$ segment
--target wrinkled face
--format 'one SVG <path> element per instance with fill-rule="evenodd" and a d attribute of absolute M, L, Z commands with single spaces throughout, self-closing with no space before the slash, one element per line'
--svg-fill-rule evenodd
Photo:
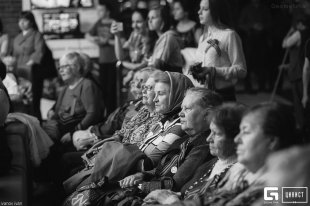
<path fill-rule="evenodd" d="M 186 14 L 182 6 L 179 2 L 175 2 L 173 5 L 173 9 L 172 13 L 174 18 L 174 20 L 179 21 L 185 18 Z"/>
<path fill-rule="evenodd" d="M 212 21 L 211 14 L 210 16 L 209 4 L 209 0 L 201 0 L 200 4 L 200 8 L 198 12 L 200 23 L 202 25 L 210 25 Z"/>
<path fill-rule="evenodd" d="M 18 21 L 19 26 L 22 31 L 26 31 L 30 29 L 31 27 L 32 29 L 32 27 L 31 23 L 28 19 L 23 18 L 19 19 L 19 23 Z"/>
<path fill-rule="evenodd" d="M 150 10 L 148 16 L 148 22 L 149 30 L 152 31 L 159 31 L 161 29 L 163 22 L 163 21 L 160 15 L 160 11 L 158 10 Z"/>
<path fill-rule="evenodd" d="M 75 78 L 79 76 L 78 70 L 78 66 L 71 60 L 66 58 L 67 57 L 64 57 L 60 59 L 59 64 L 59 69 L 58 71 L 61 78 L 64 82 L 68 82 Z"/>
<path fill-rule="evenodd" d="M 106 6 L 102 5 L 98 5 L 97 8 L 97 12 L 98 16 L 100 19 L 107 18 L 109 17 L 110 13 L 108 9 L 107 10 Z"/>
<path fill-rule="evenodd" d="M 147 75 L 145 72 L 136 72 L 133 79 L 130 83 L 130 91 L 136 100 L 142 97 L 142 88 L 144 84 L 145 83 L 148 76 Z"/>
<path fill-rule="evenodd" d="M 132 16 L 132 29 L 136 32 L 140 33 L 144 31 L 146 27 L 146 25 L 145 21 L 141 15 L 140 13 L 136 12 L 134 12 Z"/>
<path fill-rule="evenodd" d="M 169 100 L 170 90 L 170 86 L 164 83 L 158 82 L 157 84 L 156 82 L 154 89 L 155 93 L 155 97 L 153 101 L 155 102 L 155 110 L 157 113 L 161 113 L 163 114 L 169 111 Z"/>
<path fill-rule="evenodd" d="M 148 106 L 155 107 L 155 104 L 153 100 L 154 100 L 155 96 L 154 88 L 155 84 L 155 82 L 154 78 L 149 78 L 146 82 L 144 86 L 143 85 L 142 96 L 142 100 L 143 104 Z"/>
<path fill-rule="evenodd" d="M 181 125 L 182 130 L 186 132 L 186 133 L 190 135 L 194 135 L 199 133 L 205 131 L 209 126 L 208 120 L 206 120 L 207 112 L 208 109 L 203 108 L 197 103 L 200 99 L 201 98 L 197 95 L 190 93 L 188 94 L 187 94 L 183 100 L 181 107 L 182 109 L 180 113 L 179 113 Z"/>
<path fill-rule="evenodd" d="M 250 113 L 243 117 L 240 126 L 240 133 L 236 136 L 235 141 L 237 145 L 237 153 L 239 162 L 246 166 L 255 164 L 259 165 L 264 163 L 267 156 L 270 152 L 269 150 L 270 140 L 264 133 L 262 126 L 263 124 L 263 118 L 261 114 L 253 112 L 255 113 Z"/>
<path fill-rule="evenodd" d="M 225 159 L 229 157 L 234 154 L 235 154 L 234 151 L 235 145 L 233 139 L 230 139 L 226 138 L 226 136 L 223 130 L 219 127 L 212 121 L 211 120 L 210 127 L 211 132 L 207 139 L 207 141 L 209 144 L 210 149 L 210 153 L 214 156 L 218 157 L 220 159 Z"/>

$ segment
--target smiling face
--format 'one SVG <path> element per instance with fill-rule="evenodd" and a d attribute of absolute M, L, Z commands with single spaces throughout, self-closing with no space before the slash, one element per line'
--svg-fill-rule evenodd
<path fill-rule="evenodd" d="M 186 13 L 183 8 L 181 4 L 179 3 L 181 2 L 175 2 L 173 5 L 173 14 L 174 20 L 179 21 L 185 18 L 186 17 Z"/>
<path fill-rule="evenodd" d="M 237 149 L 238 161 L 244 165 L 249 169 L 254 172 L 258 169 L 264 164 L 265 160 L 270 152 L 270 147 L 271 139 L 265 135 L 262 127 L 263 123 L 263 115 L 259 113 L 255 112 L 254 113 L 250 113 L 243 117 L 240 126 L 240 133 L 236 136 L 235 141 L 237 145 Z"/>
<path fill-rule="evenodd" d="M 212 18 L 210 13 L 209 4 L 209 0 L 201 0 L 200 4 L 200 8 L 198 12 L 200 24 L 203 25 L 211 25 L 212 21 Z"/>
<path fill-rule="evenodd" d="M 199 133 L 204 131 L 209 127 L 209 123 L 206 117 L 207 117 L 208 114 L 207 109 L 202 108 L 198 103 L 200 99 L 200 97 L 194 93 L 188 93 L 183 100 L 181 107 L 182 109 L 180 113 L 179 113 L 181 125 L 182 130 L 184 131 L 191 136 Z"/>
<path fill-rule="evenodd" d="M 220 159 L 224 160 L 231 156 L 231 155 L 235 154 L 235 145 L 233 139 L 231 139 L 227 138 L 224 131 L 212 121 L 211 120 L 210 127 L 211 132 L 207 139 L 207 141 L 209 144 L 210 149 L 210 153 L 214 156 L 218 157 Z"/>
<path fill-rule="evenodd" d="M 134 12 L 132 16 L 132 29 L 136 32 L 141 33 L 145 30 L 146 26 L 146 22 L 145 21 L 139 12 Z"/>
<path fill-rule="evenodd" d="M 160 14 L 160 10 L 150 10 L 148 16 L 148 22 L 149 30 L 152 31 L 159 31 L 161 29 L 163 22 L 163 21 Z"/>
<path fill-rule="evenodd" d="M 153 108 L 155 107 L 155 104 L 153 100 L 154 100 L 155 94 L 154 90 L 155 82 L 154 78 L 148 78 L 148 80 L 146 82 L 142 91 L 142 98 L 143 96 L 142 100 L 143 104 Z"/>
<path fill-rule="evenodd" d="M 169 105 L 170 87 L 169 85 L 164 83 L 158 82 L 157 84 L 156 82 L 154 89 L 155 93 L 155 97 L 153 101 L 155 102 L 155 110 L 157 113 L 161 113 L 163 114 L 169 111 Z"/>

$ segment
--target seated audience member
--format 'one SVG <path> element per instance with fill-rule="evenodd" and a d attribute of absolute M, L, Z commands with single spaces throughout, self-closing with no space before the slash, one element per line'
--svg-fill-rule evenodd
<path fill-rule="evenodd" d="M 310 188 L 310 176 L 308 171 L 310 170 L 310 159 L 309 157 L 310 153 L 310 149 L 309 145 L 304 147 L 296 147 L 275 153 L 268 158 L 267 165 L 266 179 L 265 186 L 274 186 L 279 188 L 284 187 L 305 187 Z M 264 201 L 262 197 L 261 199 L 256 202 L 252 205 L 258 206 L 264 204 L 262 201 Z M 302 202 L 306 196 L 305 192 L 302 197 L 299 196 Z M 284 203 L 283 204 L 279 203 L 278 205 L 283 206 L 288 205 Z M 308 204 L 303 204 L 299 203 L 298 205 L 306 205 Z"/>
<path fill-rule="evenodd" d="M 245 107 L 242 105 L 235 103 L 226 103 L 213 110 L 208 118 L 211 120 L 210 127 L 211 133 L 207 139 L 210 149 L 210 154 L 216 157 L 208 162 L 200 166 L 198 170 L 192 171 L 196 173 L 193 178 L 185 184 L 179 186 L 183 186 L 177 191 L 181 191 L 183 199 L 188 200 L 197 199 L 198 197 L 206 192 L 210 192 L 216 189 L 219 183 L 230 169 L 237 161 L 236 150 L 234 140 L 235 136 L 239 133 L 239 126 Z M 145 202 L 157 202 L 161 204 L 170 204 L 174 202 L 179 202 L 179 197 L 174 193 L 168 190 L 156 190 L 148 195 L 145 199 Z"/>
<path fill-rule="evenodd" d="M 96 182 L 106 176 L 111 182 L 120 180 L 128 175 L 129 172 L 140 171 L 151 169 L 157 165 L 161 157 L 171 145 L 175 141 L 183 137 L 184 133 L 181 129 L 180 121 L 178 116 L 185 91 L 192 86 L 191 81 L 185 76 L 179 73 L 165 72 L 159 72 L 154 76 L 155 82 L 154 88 L 155 94 L 154 100 L 155 106 L 155 112 L 163 115 L 162 120 L 154 124 L 139 147 L 135 144 L 125 144 L 114 141 L 109 141 L 104 144 L 97 156 L 91 176 L 78 187 L 82 186 L 90 182 Z M 147 91 L 152 89 L 151 85 L 148 86 Z"/>
<path fill-rule="evenodd" d="M 0 169 L 0 175 L 4 174 L 9 169 L 11 158 L 11 152 L 7 144 L 6 138 L 5 137 L 4 124 L 8 114 L 12 108 L 11 108 L 10 104 L 10 99 L 7 91 L 5 87 L 2 82 L 2 81 L 6 76 L 6 68 L 4 64 L 0 60 L 0 162 L 1 160 Z"/>
<path fill-rule="evenodd" d="M 196 22 L 189 19 L 190 7 L 189 2 L 184 0 L 174 0 L 172 6 L 172 11 L 173 17 L 176 22 L 175 29 L 178 33 L 182 41 L 182 48 L 190 47 L 195 48 L 197 47 L 199 39 L 202 33 L 202 31 L 196 23 Z"/>
<path fill-rule="evenodd" d="M 170 30 L 169 16 L 169 12 L 167 11 L 165 7 L 155 7 L 151 8 L 148 14 L 148 26 L 150 31 L 147 42 L 152 42 L 156 40 L 153 50 L 152 54 L 149 61 L 149 65 L 154 66 L 162 70 L 166 70 L 176 72 L 182 72 L 183 61 L 181 53 L 181 41 L 178 36 L 178 34 L 174 31 Z"/>
<path fill-rule="evenodd" d="M 73 143 L 77 150 L 81 150 L 85 149 L 90 146 L 92 146 L 96 139 L 104 139 L 108 137 L 114 136 L 116 131 L 121 130 L 117 132 L 120 135 L 126 131 L 125 127 L 126 128 L 133 127 L 128 125 L 132 118 L 137 115 L 143 105 L 146 105 L 147 102 L 144 102 L 142 97 L 143 95 L 143 86 L 148 79 L 151 74 L 156 70 L 149 67 L 137 72 L 134 77 L 133 81 L 131 83 L 131 92 L 135 99 L 134 104 L 125 104 L 127 105 L 124 109 L 123 114 L 117 114 L 117 112 L 121 112 L 120 109 L 112 113 L 105 122 L 100 123 L 96 125 L 92 126 L 86 130 L 76 131 L 73 136 Z M 150 105 L 149 111 L 152 112 L 154 109 L 154 105 Z M 135 125 L 136 127 L 140 126 L 142 122 L 140 122 L 139 125 Z M 133 131 L 133 128 L 130 129 Z M 117 118 L 119 119 L 112 119 Z"/>
<path fill-rule="evenodd" d="M 102 140 L 94 146 L 98 152 L 100 149 L 96 145 L 102 144 L 107 141 L 113 140 L 118 141 L 124 143 L 136 144 L 139 146 L 143 141 L 145 137 L 148 133 L 152 125 L 158 122 L 163 117 L 155 112 L 155 104 L 153 101 L 155 94 L 153 89 L 154 87 L 155 81 L 151 73 L 155 71 L 151 68 L 147 68 L 137 72 L 135 75 L 137 78 L 132 86 L 132 87 L 140 87 L 136 89 L 132 89 L 132 91 L 136 90 L 140 90 L 140 94 L 137 93 L 136 95 L 141 96 L 141 87 L 143 87 L 142 94 L 142 102 L 144 106 L 136 112 L 130 112 L 136 114 L 128 121 L 124 121 L 121 129 L 116 131 L 115 132 L 112 137 Z M 84 164 L 82 159 L 86 160 L 88 164 L 88 167 L 92 167 L 94 163 L 95 159 L 95 154 L 92 149 L 84 155 L 85 149 L 89 146 L 97 142 L 97 136 L 89 131 L 79 131 L 74 133 L 73 138 L 73 143 L 76 149 L 81 152 L 70 152 L 65 154 L 62 159 L 63 174 L 63 178 L 67 178 L 69 174 L 81 168 Z M 148 80 L 145 82 L 146 78 Z M 83 159 L 81 157 L 83 154 Z M 91 153 L 91 156 L 88 155 Z M 87 156 L 87 160 L 85 159 Z"/>
<path fill-rule="evenodd" d="M 43 128 L 52 139 L 56 142 L 67 143 L 71 141 L 71 134 L 77 130 L 86 129 L 91 125 L 96 124 L 102 116 L 102 107 L 100 104 L 100 95 L 98 87 L 90 80 L 83 77 L 84 62 L 79 54 L 74 52 L 64 55 L 60 60 L 59 75 L 66 85 L 60 93 L 54 107 L 47 113 L 48 120 L 43 124 Z"/>
<path fill-rule="evenodd" d="M 135 186 L 138 184 L 144 194 L 147 194 L 151 191 L 157 189 L 171 189 L 178 192 L 184 184 L 193 176 L 197 168 L 203 163 L 213 158 L 212 157 L 209 152 L 209 146 L 204 139 L 210 134 L 208 116 L 212 110 L 221 103 L 221 98 L 215 93 L 203 88 L 190 88 L 186 93 L 185 97 L 182 104 L 182 111 L 179 113 L 182 130 L 186 132 L 188 138 L 176 141 L 172 145 L 163 156 L 158 166 L 154 169 L 150 171 L 141 172 L 127 177 L 120 181 L 120 186 L 124 188 Z"/>
<path fill-rule="evenodd" d="M 206 192 L 206 193 L 193 200 L 184 201 L 182 205 L 223 205 L 227 206 L 236 205 L 250 205 L 262 196 L 266 176 L 265 171 L 265 163 L 268 156 L 276 151 L 290 147 L 296 143 L 295 132 L 295 120 L 293 115 L 286 106 L 273 102 L 266 103 L 261 103 L 249 109 L 243 117 L 240 126 L 240 132 L 235 138 L 238 162 L 228 173 L 219 184 L 219 189 L 211 193 Z"/>

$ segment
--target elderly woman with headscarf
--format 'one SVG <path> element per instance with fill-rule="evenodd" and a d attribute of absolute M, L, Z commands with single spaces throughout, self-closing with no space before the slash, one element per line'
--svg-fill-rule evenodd
<path fill-rule="evenodd" d="M 181 104 L 186 90 L 193 86 L 190 80 L 186 76 L 179 73 L 167 72 L 160 72 L 154 76 L 155 84 L 153 88 L 150 84 L 146 89 L 150 90 L 154 89 L 155 93 L 155 112 L 160 113 L 164 116 L 162 120 L 153 125 L 150 131 L 146 136 L 139 148 L 136 144 L 125 144 L 113 141 L 106 142 L 104 147 L 100 151 L 97 156 L 93 172 L 88 180 L 84 181 L 79 187 L 90 182 L 96 182 L 106 177 L 111 183 L 122 179 L 131 173 L 151 169 L 157 165 L 161 157 L 171 145 L 175 141 L 183 137 L 185 134 L 181 129 L 180 121 L 178 115 L 181 109 Z"/>
<path fill-rule="evenodd" d="M 211 155 L 216 156 L 212 160 L 208 161 L 196 170 L 194 177 L 180 188 L 181 193 L 184 200 L 188 200 L 197 199 L 200 195 L 213 190 L 217 187 L 219 183 L 230 169 L 237 161 L 236 151 L 235 147 L 234 138 L 239 132 L 239 126 L 245 107 L 242 105 L 234 103 L 226 103 L 213 110 L 209 116 L 210 122 L 210 128 L 211 132 L 207 139 Z M 167 190 L 156 190 L 147 196 L 144 201 L 147 202 L 157 202 L 161 204 L 170 204 L 172 203 L 179 204 L 179 197 L 174 193 Z"/>
<path fill-rule="evenodd" d="M 141 172 L 129 176 L 120 181 L 120 185 L 122 188 L 129 189 L 134 186 L 138 185 L 144 195 L 155 189 L 171 189 L 178 192 L 184 184 L 193 176 L 197 168 L 203 163 L 212 159 L 212 157 L 209 152 L 209 146 L 204 139 L 210 134 L 208 117 L 210 113 L 217 106 L 221 104 L 221 97 L 217 94 L 205 88 L 191 88 L 186 91 L 185 97 L 182 103 L 182 111 L 179 113 L 182 130 L 186 133 L 188 138 L 182 139 L 175 141 L 163 156 L 157 167 L 153 170 Z"/>
<path fill-rule="evenodd" d="M 66 143 L 71 141 L 71 134 L 77 130 L 86 129 L 90 126 L 98 122 L 102 116 L 103 110 L 100 104 L 100 93 L 98 87 L 90 80 L 83 77 L 83 73 L 84 63 L 80 55 L 76 52 L 72 52 L 64 55 L 60 60 L 59 73 L 60 76 L 66 85 L 59 95 L 55 105 L 48 113 L 48 121 L 43 126 L 48 135 L 56 142 Z"/>

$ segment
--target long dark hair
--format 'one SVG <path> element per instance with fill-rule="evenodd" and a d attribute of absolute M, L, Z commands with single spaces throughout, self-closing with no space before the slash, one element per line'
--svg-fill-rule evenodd
<path fill-rule="evenodd" d="M 20 15 L 19 19 L 26 19 L 30 22 L 31 26 L 34 30 L 38 31 L 38 27 L 33 14 L 31 11 L 22 11 Z"/>
<path fill-rule="evenodd" d="M 233 26 L 232 21 L 232 17 L 227 0 L 208 0 L 209 2 L 209 8 L 211 17 L 216 27 L 223 28 L 221 27 L 228 28 L 232 28 Z"/>

